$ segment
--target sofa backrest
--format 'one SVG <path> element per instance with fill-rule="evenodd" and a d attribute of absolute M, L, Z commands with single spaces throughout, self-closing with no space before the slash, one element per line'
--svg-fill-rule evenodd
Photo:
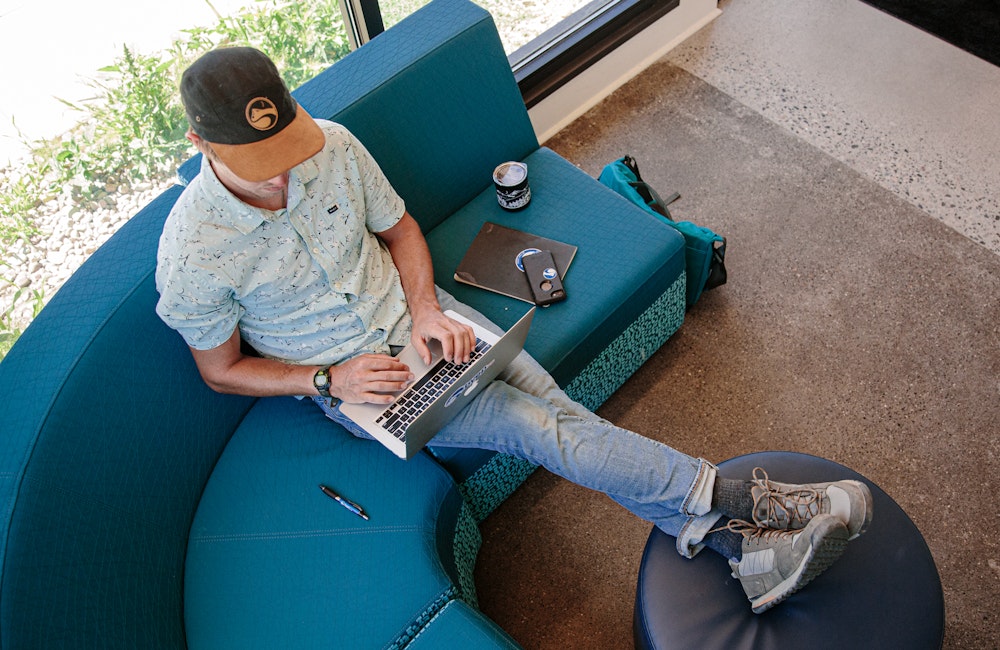
<path fill-rule="evenodd" d="M 154 275 L 157 245 L 164 221 L 182 189 L 176 185 L 152 202 L 95 253 L 54 296 L 0 365 L 0 648 L 185 648 L 182 602 L 184 561 L 189 529 L 204 486 L 219 455 L 254 400 L 216 394 L 205 386 L 182 339 L 156 317 Z M 426 231 L 491 184 L 491 170 L 503 160 L 522 159 L 538 145 L 490 16 L 467 0 L 436 0 L 296 91 L 300 101 L 314 116 L 337 120 L 352 129 L 371 150 Z M 194 177 L 200 161 L 192 159 L 180 171 L 181 178 Z"/>
<path fill-rule="evenodd" d="M 182 608 L 183 569 L 189 529 L 204 486 L 219 454 L 254 400 L 218 395 L 204 385 L 181 338 L 161 322 L 153 310 L 157 298 L 153 278 L 157 244 L 164 220 L 181 190 L 177 185 L 152 202 L 94 254 L 54 296 L 0 364 L 0 570 L 0 648 L 185 648 Z"/>
<path fill-rule="evenodd" d="M 435 0 L 294 91 L 293 95 L 312 116 L 339 122 L 352 131 L 371 152 L 426 233 L 492 183 L 492 170 L 507 160 L 521 160 L 539 146 L 495 26 L 489 13 L 467 0 Z M 187 162 L 179 171 L 182 182 L 190 180 L 200 170 L 200 159 Z"/>

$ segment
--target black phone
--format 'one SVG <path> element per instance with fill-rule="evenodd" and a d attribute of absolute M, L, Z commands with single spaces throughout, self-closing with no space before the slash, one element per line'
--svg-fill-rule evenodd
<path fill-rule="evenodd" d="M 522 259 L 522 264 L 536 305 L 545 306 L 566 299 L 566 292 L 561 281 L 554 259 L 550 251 L 545 250 L 529 255 L 525 255 Z"/>

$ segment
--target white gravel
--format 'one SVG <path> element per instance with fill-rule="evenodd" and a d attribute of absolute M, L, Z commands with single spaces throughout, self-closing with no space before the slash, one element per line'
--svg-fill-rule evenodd
<path fill-rule="evenodd" d="M 0 312 L 5 312 L 12 304 L 18 291 L 22 293 L 14 305 L 12 321 L 15 328 L 22 329 L 31 321 L 34 304 L 34 292 L 39 291 L 46 303 L 82 263 L 134 215 L 172 184 L 172 178 L 156 184 L 144 183 L 125 193 L 112 192 L 93 206 L 81 209 L 69 196 L 61 196 L 40 207 L 36 216 L 36 223 L 41 233 L 28 241 L 20 240 L 8 248 L 4 256 L 0 276 L 12 281 L 0 287 Z"/>

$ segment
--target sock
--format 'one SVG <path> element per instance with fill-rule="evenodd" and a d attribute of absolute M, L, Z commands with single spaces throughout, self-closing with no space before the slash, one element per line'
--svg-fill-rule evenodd
<path fill-rule="evenodd" d="M 751 521 L 753 512 L 753 498 L 751 493 L 752 481 L 728 479 L 717 476 L 715 481 L 712 499 L 712 507 L 721 511 L 728 518 Z"/>
<path fill-rule="evenodd" d="M 727 559 L 739 561 L 742 556 L 742 547 L 743 535 L 734 532 L 726 528 L 729 520 L 727 517 L 723 516 L 716 525 L 712 532 L 709 532 L 702 540 L 705 546 L 718 553 Z"/>

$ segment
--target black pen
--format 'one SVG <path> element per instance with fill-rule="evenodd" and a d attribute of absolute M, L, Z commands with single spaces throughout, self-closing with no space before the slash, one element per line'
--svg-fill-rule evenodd
<path fill-rule="evenodd" d="M 351 512 L 367 521 L 369 520 L 369 517 L 360 506 L 345 498 L 336 493 L 333 489 L 321 483 L 319 486 L 323 493 L 336 501 L 345 508 Z"/>

